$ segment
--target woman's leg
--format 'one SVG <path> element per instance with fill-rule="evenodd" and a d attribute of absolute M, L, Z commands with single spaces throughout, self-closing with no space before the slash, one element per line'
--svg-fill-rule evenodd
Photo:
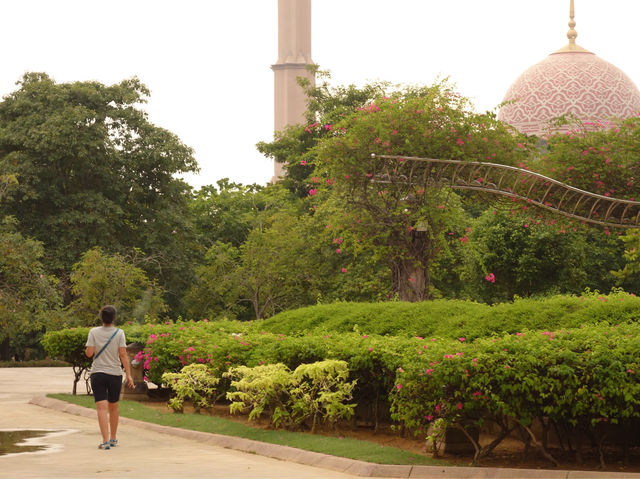
<path fill-rule="evenodd" d="M 119 420 L 119 402 L 109 402 L 108 405 L 109 417 L 110 431 L 110 435 L 109 439 L 117 439 L 117 432 Z"/>
<path fill-rule="evenodd" d="M 103 442 L 107 442 L 109 438 L 108 398 L 108 394 L 107 375 L 101 373 L 91 374 L 91 384 L 96 406 L 97 413 L 100 431 L 101 433 Z"/>
<path fill-rule="evenodd" d="M 109 439 L 109 428 L 108 407 L 108 403 L 106 399 L 101 401 L 97 401 L 96 404 L 99 426 L 102 437 L 103 442 L 107 442 Z"/>

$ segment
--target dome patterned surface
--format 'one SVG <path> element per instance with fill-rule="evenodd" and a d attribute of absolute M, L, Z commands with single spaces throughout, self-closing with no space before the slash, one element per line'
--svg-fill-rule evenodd
<path fill-rule="evenodd" d="M 527 70 L 510 86 L 503 101 L 517 100 L 501 108 L 497 117 L 525 134 L 543 135 L 550 119 L 566 114 L 572 114 L 584 121 L 605 121 L 614 117 L 625 118 L 637 115 L 640 111 L 640 92 L 630 78 L 621 70 L 590 52 L 558 52 L 550 55 L 542 61 Z"/>

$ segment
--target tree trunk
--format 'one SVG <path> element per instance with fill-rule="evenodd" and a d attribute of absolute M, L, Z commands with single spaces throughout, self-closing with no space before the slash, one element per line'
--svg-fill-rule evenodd
<path fill-rule="evenodd" d="M 428 268 L 414 260 L 400 260 L 394 267 L 393 275 L 394 291 L 397 293 L 400 300 L 412 302 L 422 301 L 429 299 L 430 279 Z"/>
<path fill-rule="evenodd" d="M 11 354 L 10 341 L 8 337 L 6 337 L 0 344 L 0 360 L 5 361 L 10 361 L 11 359 Z"/>
<path fill-rule="evenodd" d="M 404 244 L 405 254 L 392 258 L 392 268 L 393 290 L 400 300 L 412 302 L 423 301 L 430 298 L 430 274 L 429 267 L 435 254 L 434 244 L 424 232 L 413 230 L 397 235 L 393 240 L 399 245 Z"/>

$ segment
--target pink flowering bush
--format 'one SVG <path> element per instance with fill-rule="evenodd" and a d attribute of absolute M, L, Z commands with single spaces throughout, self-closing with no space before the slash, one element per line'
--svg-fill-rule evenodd
<path fill-rule="evenodd" d="M 172 387 L 189 370 L 206 372 L 206 379 L 214 378 L 216 398 L 230 391 L 232 378 L 225 375 L 229 370 L 281 364 L 291 372 L 303 364 L 314 364 L 329 360 L 343 361 L 346 367 L 355 418 L 375 426 L 390 415 L 396 423 L 419 435 L 434 435 L 427 431 L 436 423 L 445 427 L 468 428 L 492 422 L 499 432 L 494 443 L 476 443 L 476 462 L 491 452 L 506 436 L 518 429 L 539 449 L 541 443 L 531 426 L 534 421 L 546 428 L 554 427 L 563 438 L 585 433 L 594 436 L 601 449 L 621 424 L 630 429 L 640 423 L 640 298 L 621 292 L 604 295 L 594 292 L 577 297 L 561 296 L 537 300 L 529 299 L 491 306 L 457 301 L 434 301 L 422 303 L 353 304 L 343 303 L 307 308 L 255 322 L 221 321 L 187 321 L 125 326 L 128 340 L 140 342 L 145 348 L 135 357 L 153 383 Z M 72 355 L 82 350 L 87 331 L 67 330 L 46 335 L 48 344 L 55 342 L 61 355 L 66 347 Z M 298 413 L 312 426 L 311 412 L 300 405 Z M 291 407 L 277 421 L 293 421 Z M 179 394 L 176 389 L 174 405 L 179 406 Z M 336 404 L 336 412 L 347 410 Z M 198 401 L 198 397 L 182 396 Z"/>
<path fill-rule="evenodd" d="M 532 162 L 531 167 L 553 178 L 581 189 L 616 198 L 635 200 L 640 200 L 639 166 L 637 160 L 637 146 L 640 140 L 640 118 L 634 117 L 619 122 L 615 125 L 593 122 L 589 122 L 569 132 L 555 134 L 549 138 L 548 149 L 534 167 Z M 601 215 L 605 212 L 595 212 Z"/>
<path fill-rule="evenodd" d="M 468 100 L 455 92 L 449 83 L 442 82 L 428 87 L 406 89 L 388 94 L 383 93 L 345 114 L 333 124 L 330 134 L 323 134 L 316 146 L 308 151 L 307 156 L 313 157 L 314 177 L 326 180 L 312 187 L 318 191 L 325 190 L 326 201 L 319 205 L 316 214 L 325 217 L 339 236 L 353 235 L 388 268 L 392 276 L 392 290 L 401 300 L 416 301 L 427 299 L 432 295 L 430 274 L 433 263 L 445 246 L 444 231 L 452 225 L 459 224 L 463 216 L 459 198 L 455 193 L 433 186 L 438 180 L 424 163 L 405 161 L 404 157 L 415 157 L 493 162 L 514 165 L 526 159 L 528 148 L 516 148 L 517 144 L 526 142 L 489 114 L 476 114 L 471 108 Z M 308 126 L 310 134 L 323 127 L 316 121 Z M 461 235 L 461 242 L 468 242 L 467 235 Z M 380 155 L 397 156 L 383 159 Z"/>
<path fill-rule="evenodd" d="M 537 443 L 531 428 L 531 422 L 538 419 L 545 428 L 553 424 L 564 434 L 573 434 L 579 431 L 599 436 L 606 433 L 599 427 L 601 423 L 621 424 L 640 419 L 640 376 L 636 373 L 639 362 L 637 352 L 640 347 L 640 325 L 633 323 L 617 326 L 602 324 L 557 331 L 531 331 L 462 343 L 451 340 L 440 343 L 417 341 L 405 357 L 402 374 L 397 375 L 396 383 L 403 387 L 392 389 L 392 417 L 417 433 L 424 432 L 432 421 L 441 419 L 458 428 L 490 421 L 501 429 L 497 442 L 477 445 L 475 461 L 488 454 L 515 428 L 520 428 Z M 600 449 L 605 436 L 599 438 Z"/>
<path fill-rule="evenodd" d="M 553 462 L 531 427 L 534 421 L 547 429 L 553 426 L 563 438 L 585 433 L 594 437 L 601 450 L 621 425 L 630 429 L 640 423 L 640 298 L 620 292 L 604 296 L 596 292 L 577 297 L 558 296 L 541 300 L 524 300 L 492 306 L 454 301 L 434 301 L 426 303 L 347 304 L 326 305 L 278 315 L 268 320 L 242 323 L 237 321 L 185 322 L 125 326 L 128 339 L 140 342 L 145 348 L 135 357 L 153 383 L 174 387 L 187 370 L 202 372 L 215 381 L 215 397 L 233 391 L 228 371 L 242 368 L 271 367 L 278 364 L 290 372 L 304 364 L 316 364 L 327 360 L 342 361 L 346 369 L 341 373 L 353 387 L 349 389 L 355 417 L 374 426 L 391 415 L 396 424 L 424 437 L 435 435 L 431 426 L 474 428 L 491 421 L 499 430 L 495 442 L 476 444 L 475 462 L 488 454 L 508 435 L 518 429 Z M 49 337 L 73 351 L 82 350 L 87 331 L 65 330 Z M 299 402 L 295 414 L 292 407 L 280 410 L 277 422 L 284 424 L 304 416 L 311 427 L 315 413 Z M 182 397 L 198 401 L 200 387 L 195 387 L 196 395 Z M 339 400 L 334 411 L 347 413 Z M 177 389 L 174 404 L 179 407 L 180 398 Z"/>

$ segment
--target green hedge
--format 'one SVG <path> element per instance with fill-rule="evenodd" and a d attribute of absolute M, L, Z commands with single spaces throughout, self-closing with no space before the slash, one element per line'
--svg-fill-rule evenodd
<path fill-rule="evenodd" d="M 38 360 L 14 361 L 0 361 L 0 368 L 24 368 L 47 367 L 69 367 L 72 365 L 65 361 L 58 360 L 52 359 L 40 359 Z"/>
<path fill-rule="evenodd" d="M 284 312 L 256 324 L 261 330 L 292 335 L 305 334 L 314 331 L 348 332 L 356 329 L 370 334 L 451 338 L 464 337 L 471 339 L 517 332 L 523 330 L 574 328 L 582 325 L 603 323 L 618 324 L 640 321 L 640 298 L 624 293 L 601 295 L 596 293 L 578 297 L 572 296 L 556 296 L 539 299 L 519 299 L 512 303 L 501 303 L 493 306 L 458 300 L 438 300 L 416 303 L 395 302 L 381 303 L 337 303 L 313 306 Z"/>
<path fill-rule="evenodd" d="M 61 360 L 69 363 L 72 367 L 74 372 L 73 393 L 75 395 L 77 391 L 77 385 L 83 374 L 91 366 L 91 360 L 85 356 L 85 347 L 86 341 L 90 328 L 73 328 L 65 330 L 46 332 L 41 341 L 47 355 L 53 359 Z"/>
<path fill-rule="evenodd" d="M 407 350 L 392 390 L 392 417 L 415 431 L 425 431 L 438 418 L 449 424 L 465 424 L 490 420 L 500 426 L 505 434 L 514 423 L 526 431 L 534 419 L 553 422 L 566 437 L 580 433 L 593 437 L 601 452 L 604 438 L 615 439 L 609 424 L 620 425 L 619 434 L 626 427 L 637 427 L 640 416 L 640 324 L 613 326 L 602 324 L 561 331 L 526 331 L 495 338 L 485 338 L 470 342 L 459 340 L 430 341 L 416 340 L 411 349 Z"/>

